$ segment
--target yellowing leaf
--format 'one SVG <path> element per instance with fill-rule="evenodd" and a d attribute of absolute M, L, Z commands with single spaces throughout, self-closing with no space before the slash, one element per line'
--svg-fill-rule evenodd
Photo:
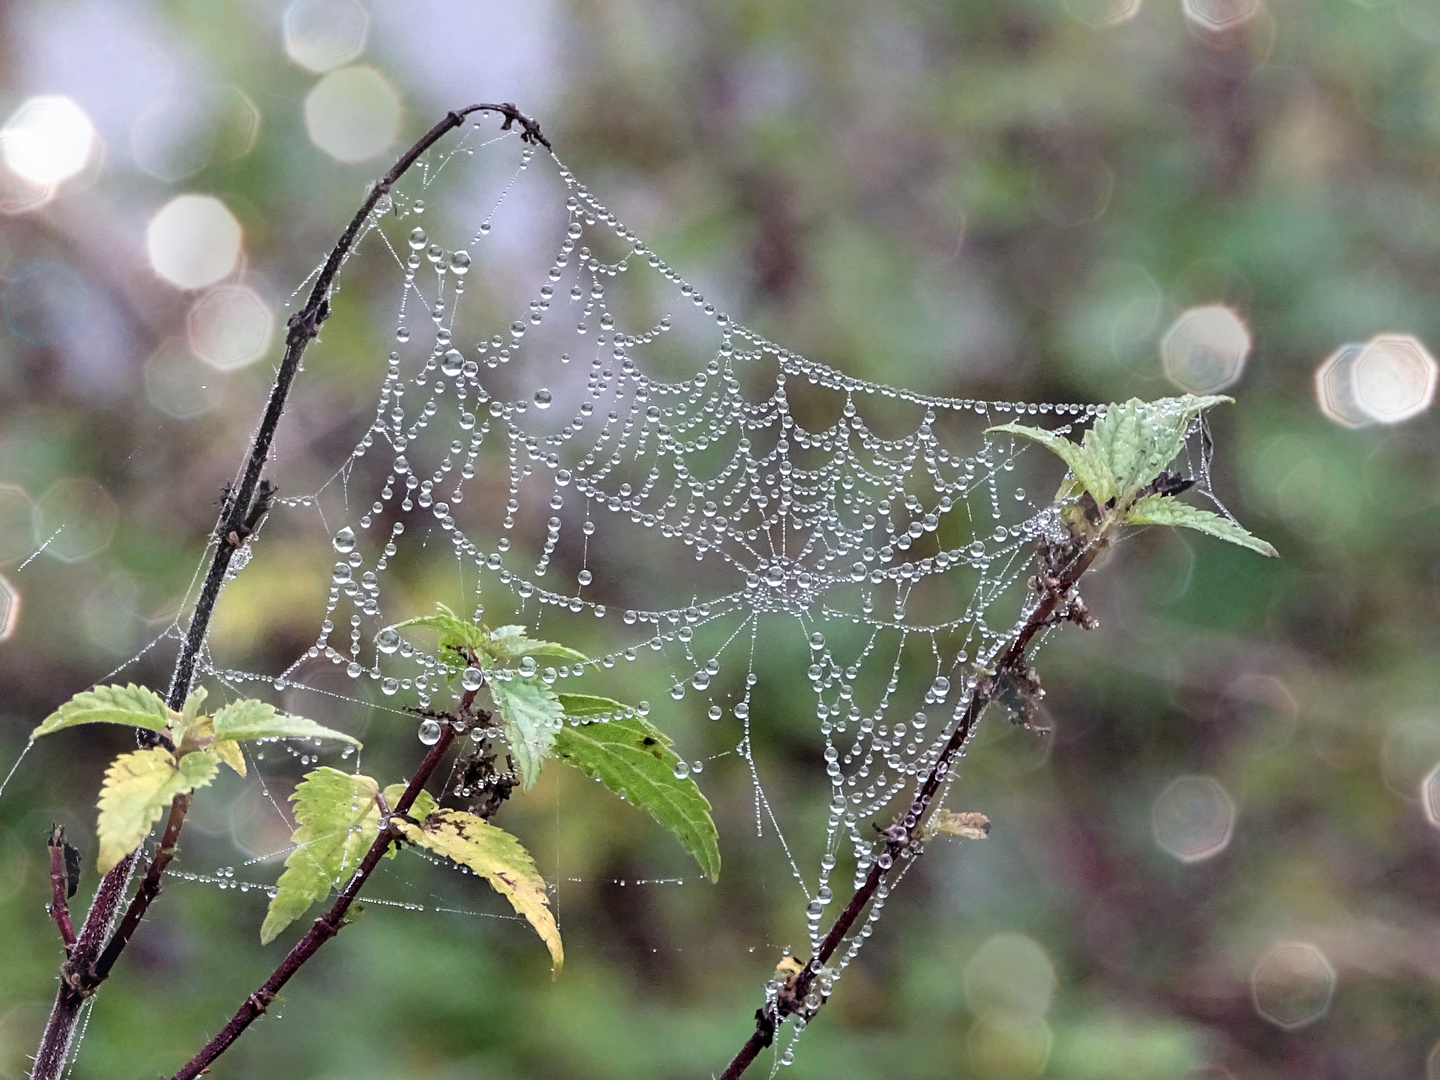
<path fill-rule="evenodd" d="M 567 717 L 612 717 L 607 721 L 596 721 L 575 726 L 567 724 L 556 733 L 555 756 L 569 762 L 649 814 L 677 837 L 712 882 L 718 878 L 721 864 L 716 827 L 711 816 L 711 806 L 693 779 L 676 777 L 675 770 L 681 759 L 671 748 L 671 741 L 663 732 L 616 700 L 569 693 L 558 697 Z"/>
<path fill-rule="evenodd" d="M 288 856 L 261 930 L 261 943 L 269 943 L 284 927 L 349 879 L 378 834 L 380 814 L 376 799 L 379 789 L 375 780 L 322 767 L 307 774 L 291 796 L 298 825 L 292 837 L 296 847 Z"/>
<path fill-rule="evenodd" d="M 218 768 L 216 761 L 208 752 L 199 751 L 185 755 L 177 761 L 171 752 L 161 746 L 124 754 L 114 760 L 107 770 L 99 799 L 98 838 L 99 842 L 98 869 L 101 874 L 107 873 L 141 843 L 174 797 L 206 785 L 213 779 Z"/>
<path fill-rule="evenodd" d="M 306 718 L 280 713 L 269 703 L 254 699 L 243 699 L 224 706 L 214 715 L 214 732 L 217 738 L 237 740 L 251 740 L 269 738 L 320 738 L 344 741 L 360 747 L 360 742 L 349 735 L 322 726 Z"/>
<path fill-rule="evenodd" d="M 527 919 L 550 951 L 553 974 L 558 975 L 564 963 L 563 947 L 557 924 L 549 908 L 545 884 L 529 854 L 514 836 L 476 816 L 461 811 L 444 809 L 435 811 L 427 816 L 422 827 L 405 822 L 398 823 L 407 839 L 469 868 L 487 879 L 511 904 L 515 911 Z"/>
<path fill-rule="evenodd" d="M 1234 521 L 1209 511 L 1181 502 L 1174 497 L 1153 495 L 1138 499 L 1126 517 L 1133 524 L 1152 524 L 1187 527 L 1271 557 L 1278 557 L 1278 553 L 1272 545 L 1256 537 Z"/>
<path fill-rule="evenodd" d="M 991 824 L 987 816 L 977 812 L 959 812 L 940 810 L 929 821 L 927 831 L 933 835 L 947 834 L 969 839 L 984 839 L 990 834 Z"/>
<path fill-rule="evenodd" d="M 153 691 L 133 684 L 96 687 L 92 690 L 79 693 L 63 704 L 30 733 L 32 739 L 74 726 L 92 723 L 111 723 L 157 731 L 165 730 L 170 720 L 170 713 L 161 697 Z"/>
<path fill-rule="evenodd" d="M 228 766 L 242 778 L 247 775 L 246 762 L 242 751 L 238 743 L 231 739 L 220 739 L 211 744 L 210 751 L 218 761 Z"/>
<path fill-rule="evenodd" d="M 539 776 L 544 760 L 549 756 L 562 722 L 563 710 L 556 694 L 538 678 L 525 678 L 518 675 L 507 679 L 494 679 L 489 684 L 492 700 L 503 722 L 506 740 L 510 747 L 524 790 L 529 790 Z"/>
<path fill-rule="evenodd" d="M 421 822 L 439 807 L 433 795 L 422 789 L 418 794 L 415 801 L 405 815 L 417 822 Z M 392 784 L 384 789 L 383 795 L 387 806 L 394 811 L 408 786 L 404 783 Z"/>

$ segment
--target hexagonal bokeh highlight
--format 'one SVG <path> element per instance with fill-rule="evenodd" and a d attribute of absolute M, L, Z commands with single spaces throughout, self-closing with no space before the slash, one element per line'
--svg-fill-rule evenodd
<path fill-rule="evenodd" d="M 1440 765 L 1436 765 L 1423 779 L 1420 786 L 1421 804 L 1427 819 L 1433 827 L 1440 828 Z"/>
<path fill-rule="evenodd" d="M 151 265 L 162 278 L 183 289 L 198 289 L 215 283 L 231 273 L 239 259 L 242 237 L 241 225 L 223 202 L 212 196 L 186 193 L 174 198 L 156 213 L 146 229 L 146 246 Z"/>
<path fill-rule="evenodd" d="M 1357 428 L 1373 424 L 1375 418 L 1360 406 L 1355 394 L 1354 371 L 1355 362 L 1364 350 L 1366 345 L 1351 342 L 1334 351 L 1316 370 L 1314 379 L 1317 402 L 1322 413 L 1331 421 L 1346 427 Z"/>
<path fill-rule="evenodd" d="M 338 161 L 349 163 L 359 162 L 380 154 L 391 146 L 398 133 L 400 121 L 400 102 L 397 92 L 385 77 L 369 66 L 357 65 L 332 72 L 321 79 L 306 97 L 304 111 L 307 132 L 315 145 Z"/>
<path fill-rule="evenodd" d="M 1378 422 L 1392 424 L 1408 420 L 1428 409 L 1434 398 L 1437 380 L 1437 364 L 1424 345 L 1414 336 L 1385 334 L 1371 339 L 1353 361 L 1352 378 L 1354 398 L 1358 408 Z"/>
<path fill-rule="evenodd" d="M 284 38 L 287 55 L 296 63 L 316 73 L 325 73 L 356 60 L 364 52 L 369 28 L 369 13 L 358 0 L 294 0 L 286 10 L 283 19 Z"/>
<path fill-rule="evenodd" d="M 1188 309 L 1175 320 L 1162 338 L 1161 355 L 1165 375 L 1181 389 L 1194 394 L 1214 393 L 1235 383 L 1241 376 L 1251 348 L 1251 336 L 1243 321 L 1229 308 L 1223 305 L 1203 305 Z"/>
<path fill-rule="evenodd" d="M 65 562 L 83 561 L 105 549 L 113 538 L 118 518 L 118 508 L 106 489 L 94 480 L 84 477 L 59 479 L 37 501 L 35 519 L 37 544 L 42 544 L 47 555 Z"/>
<path fill-rule="evenodd" d="M 58 95 L 43 95 L 28 99 L 15 111 L 0 130 L 0 155 L 11 172 L 34 185 L 45 187 L 60 183 L 82 172 L 89 162 L 97 134 L 87 114 L 70 98 Z"/>
<path fill-rule="evenodd" d="M 12 636 L 18 623 L 21 601 L 19 592 L 4 576 L 0 574 L 0 643 Z"/>
<path fill-rule="evenodd" d="M 1217 33 L 1232 30 L 1247 22 L 1259 13 L 1261 7 L 1260 0 L 1182 0 L 1182 6 L 1187 19 L 1200 28 Z"/>
<path fill-rule="evenodd" d="M 1312 943 L 1293 941 L 1278 944 L 1260 960 L 1251 975 L 1253 1006 L 1264 1019 L 1285 1030 L 1293 1030 L 1315 1022 L 1325 1015 L 1332 1001 L 1337 980 L 1336 972 L 1323 952 Z"/>
<path fill-rule="evenodd" d="M 1226 849 L 1233 835 L 1237 807 L 1228 792 L 1216 779 L 1206 776 L 1182 776 L 1171 782 L 1153 802 L 1151 812 L 1153 834 L 1157 845 L 1179 861 L 1190 863 L 1209 859 Z"/>
<path fill-rule="evenodd" d="M 0 567 L 17 562 L 34 552 L 34 504 L 29 494 L 21 486 L 10 484 L 0 484 Z"/>
<path fill-rule="evenodd" d="M 178 341 L 171 341 L 164 344 L 145 361 L 143 379 L 148 399 L 155 408 L 176 419 L 189 420 L 218 408 L 223 396 L 222 376 L 212 367 L 198 360 L 184 344 Z"/>
<path fill-rule="evenodd" d="M 48 204 L 53 198 L 56 192 L 56 185 L 37 184 L 18 175 L 7 169 L 0 169 L 0 213 L 9 216 L 22 214 L 36 210 Z"/>
<path fill-rule="evenodd" d="M 248 365 L 264 356 L 270 346 L 275 326 L 275 317 L 269 305 L 251 288 L 244 286 L 220 286 L 209 291 L 195 301 L 188 314 L 187 325 L 190 348 L 198 358 L 221 370 L 230 370 Z"/>
<path fill-rule="evenodd" d="M 187 97 L 159 100 L 143 110 L 131 125 L 131 149 L 136 164 L 144 171 L 164 181 L 173 182 L 199 173 L 210 161 L 215 150 L 216 134 L 215 123 L 202 101 Z"/>
<path fill-rule="evenodd" d="M 1100 29 L 1124 23 L 1134 18 L 1140 10 L 1142 0 L 1065 0 L 1064 9 L 1070 16 L 1093 28 Z"/>
<path fill-rule="evenodd" d="M 257 145 L 263 116 L 251 98 L 240 87 L 224 86 L 215 91 L 212 110 L 216 133 L 215 144 L 215 160 L 222 163 L 236 161 L 248 155 Z"/>
<path fill-rule="evenodd" d="M 966 998 L 971 1010 L 982 1016 L 994 1014 L 1013 1016 L 1043 1017 L 1050 1007 L 1056 984 L 1054 967 L 1045 950 L 1030 937 L 1017 933 L 998 933 L 987 939 L 964 968 L 963 980 Z"/>

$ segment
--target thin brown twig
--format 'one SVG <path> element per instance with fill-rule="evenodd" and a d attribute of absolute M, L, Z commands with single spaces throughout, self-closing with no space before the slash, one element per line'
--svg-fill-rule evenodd
<path fill-rule="evenodd" d="M 234 555 L 243 547 L 268 508 L 275 489 L 260 478 L 303 353 L 330 314 L 329 296 L 340 268 L 378 202 L 432 145 L 474 113 L 496 113 L 503 118 L 501 129 L 509 132 L 518 124 L 522 141 L 552 149 L 537 123 L 509 103 L 481 103 L 451 112 L 421 137 L 372 188 L 327 258 L 303 307 L 289 319 L 285 350 L 260 424 L 236 482 L 224 500 L 213 534 L 215 552 L 182 643 L 167 694 L 169 708 L 180 710 L 193 685 L 196 664 L 209 631 L 210 622 Z M 132 852 L 103 877 L 85 921 L 60 972 L 59 988 L 36 1055 L 30 1080 L 59 1080 L 67 1060 L 81 1006 L 104 981 L 160 889 L 161 877 L 173 857 L 188 807 L 187 796 L 173 800 L 162 843 L 117 932 L 106 945 L 106 938 L 127 890 L 140 850 Z"/>
<path fill-rule="evenodd" d="M 983 677 L 974 689 L 968 705 L 910 803 L 883 833 L 885 840 L 883 849 L 810 960 L 756 1014 L 756 1027 L 719 1079 L 737 1080 L 766 1047 L 770 1046 L 778 1029 L 788 1015 L 799 1012 L 812 1017 L 825 1002 L 805 1002 L 821 972 L 870 903 L 884 880 L 904 863 L 918 856 L 919 825 L 986 707 L 1000 695 L 1000 676 L 1025 671 L 1025 651 L 1036 634 L 1052 622 L 1052 617 L 1072 600 L 1072 591 L 1102 549 L 1103 541 L 1098 541 L 1081 550 L 1068 567 L 1044 580 L 1040 596 L 1025 623 L 995 663 L 995 676 Z"/>
<path fill-rule="evenodd" d="M 385 812 L 383 796 L 379 797 L 384 820 L 376 837 L 359 866 L 328 911 L 314 922 L 309 930 L 290 951 L 258 990 L 248 996 L 227 1024 L 175 1075 L 174 1080 L 192 1080 L 200 1075 L 241 1036 L 248 1026 L 263 1015 L 285 984 L 343 926 L 346 912 L 361 891 L 381 859 L 400 834 L 394 823 L 395 819 L 406 814 L 437 767 L 455 738 L 453 725 L 443 724 L 440 739 L 433 745 L 393 809 Z M 468 691 L 463 698 L 456 716 L 467 719 L 476 691 Z"/>
<path fill-rule="evenodd" d="M 50 862 L 50 877 L 52 888 L 52 900 L 48 910 L 60 933 L 66 951 L 67 957 L 75 944 L 76 938 L 68 908 L 68 898 L 73 892 L 72 879 L 66 856 L 74 849 L 66 842 L 64 826 L 54 825 L 48 843 Z"/>

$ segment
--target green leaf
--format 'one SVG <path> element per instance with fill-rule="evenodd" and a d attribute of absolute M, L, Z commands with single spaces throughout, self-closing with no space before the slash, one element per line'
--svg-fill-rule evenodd
<path fill-rule="evenodd" d="M 423 789 L 418 794 L 415 801 L 405 815 L 417 822 L 423 823 L 426 818 L 438 808 L 438 804 L 432 795 Z M 386 805 L 393 809 L 397 806 L 407 788 L 405 783 L 396 783 L 385 788 L 383 793 Z"/>
<path fill-rule="evenodd" d="M 1183 503 L 1171 496 L 1152 495 L 1139 499 L 1127 515 L 1127 521 L 1136 524 L 1150 524 L 1187 527 L 1271 557 L 1278 557 L 1278 553 L 1272 545 L 1256 537 L 1235 522 L 1218 514 Z"/>
<path fill-rule="evenodd" d="M 558 976 L 564 961 L 563 944 L 553 915 L 549 908 L 545 884 L 528 852 L 514 836 L 476 816 L 462 811 L 445 809 L 434 811 L 425 818 L 422 827 L 401 821 L 399 827 L 407 839 L 467 867 L 484 878 L 510 902 L 515 911 L 527 919 L 550 951 L 553 975 Z"/>
<path fill-rule="evenodd" d="M 214 715 L 214 734 L 219 739 L 248 740 L 268 738 L 320 738 L 344 741 L 360 747 L 360 742 L 349 735 L 324 727 L 306 718 L 280 713 L 269 703 L 255 699 L 241 699 L 223 707 Z"/>
<path fill-rule="evenodd" d="M 120 755 L 107 769 L 99 800 L 98 838 L 99 842 L 98 869 L 101 874 L 107 873 L 144 840 L 151 828 L 176 795 L 190 792 L 211 782 L 219 769 L 215 758 L 206 751 L 191 752 L 177 760 L 170 751 L 161 746 Z"/>
<path fill-rule="evenodd" d="M 502 663 L 528 656 L 551 656 L 574 662 L 585 662 L 589 659 L 582 653 L 555 642 L 532 639 L 527 636 L 525 626 L 507 624 L 492 631 L 487 636 L 482 647 L 497 661 Z"/>
<path fill-rule="evenodd" d="M 191 692 L 184 702 L 182 714 L 182 721 L 187 726 L 193 723 L 200 714 L 200 707 L 208 696 L 208 690 L 203 687 L 198 687 Z"/>
<path fill-rule="evenodd" d="M 32 739 L 74 726 L 92 723 L 110 723 L 161 731 L 167 727 L 171 715 L 162 698 L 152 690 L 131 684 L 103 686 L 79 693 L 62 705 L 30 733 Z"/>
<path fill-rule="evenodd" d="M 1133 398 L 1122 404 L 1110 404 L 1105 415 L 1086 432 L 1083 444 L 1112 476 L 1118 503 L 1123 507 L 1139 489 L 1160 475 L 1181 451 L 1191 422 L 1195 416 L 1214 405 L 1234 400 L 1221 394 L 1202 397 L 1186 395 L 1149 402 Z"/>
<path fill-rule="evenodd" d="M 444 604 L 437 603 L 435 615 L 417 617 L 393 625 L 387 629 L 400 630 L 417 626 L 439 631 L 439 646 L 442 658 L 451 663 L 459 659 L 451 654 L 460 651 L 479 652 L 484 648 L 485 634 L 483 628 L 459 617 Z"/>
<path fill-rule="evenodd" d="M 1083 488 L 1102 504 L 1114 495 L 1114 485 L 1111 473 L 1101 461 L 1089 450 L 1058 433 L 1023 425 L 1011 423 L 987 429 L 986 433 L 1005 433 L 1039 442 L 1062 458 Z"/>
<path fill-rule="evenodd" d="M 291 796 L 298 827 L 292 837 L 296 847 L 289 855 L 260 931 L 262 944 L 269 943 L 284 927 L 349 879 L 378 835 L 380 814 L 376 799 L 378 784 L 369 777 L 344 773 L 326 766 L 308 773 Z"/>
<path fill-rule="evenodd" d="M 518 676 L 506 679 L 494 679 L 489 684 L 492 700 L 504 724 L 505 735 L 520 774 L 523 790 L 529 790 L 535 782 L 555 742 L 557 729 L 563 724 L 563 710 L 557 695 L 538 678 L 527 678 Z"/>
<path fill-rule="evenodd" d="M 692 778 L 677 779 L 674 768 L 682 759 L 670 749 L 672 741 L 653 725 L 618 702 L 586 695 L 559 695 L 559 700 L 567 715 L 577 718 L 613 714 L 609 722 L 597 721 L 575 726 L 565 725 L 556 736 L 555 753 L 653 817 L 676 836 L 712 882 L 718 879 L 721 864 L 717 831 L 710 813 L 712 807 Z"/>

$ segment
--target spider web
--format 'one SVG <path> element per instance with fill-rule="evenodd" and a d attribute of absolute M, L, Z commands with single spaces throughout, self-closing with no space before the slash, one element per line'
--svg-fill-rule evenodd
<path fill-rule="evenodd" d="M 343 360 L 380 370 L 373 412 L 324 434 L 334 471 L 316 476 L 293 410 L 279 430 L 272 472 L 282 495 L 231 566 L 265 585 L 266 534 L 324 527 L 334 549 L 333 570 L 313 642 L 279 671 L 253 671 L 207 649 L 201 673 L 240 694 L 275 697 L 302 714 L 355 703 L 405 716 L 405 706 L 448 708 L 458 695 L 424 634 L 381 631 L 442 601 L 492 626 L 513 622 L 589 653 L 591 661 L 535 671 L 546 684 L 621 697 L 664 729 L 685 710 L 708 717 L 734 748 L 719 758 L 749 773 L 756 833 L 784 849 L 814 949 L 834 896 L 863 880 L 878 847 L 870 821 L 885 820 L 935 760 L 983 668 L 1023 623 L 1037 538 L 1060 536 L 1058 506 L 1021 485 L 1056 468 L 984 429 L 1024 415 L 1063 432 L 1090 422 L 1104 408 L 932 396 L 856 378 L 790 351 L 729 318 L 628 227 L 558 160 L 480 121 L 422 164 L 371 216 L 337 290 L 337 315 L 308 356 L 330 363 L 351 287 L 389 292 L 392 348 Z M 774 806 L 751 743 L 756 725 L 795 699 L 794 686 L 806 686 L 831 795 L 818 862 L 802 854 Z M 262 794 L 288 835 L 289 816 L 265 783 L 264 751 L 318 761 L 320 748 L 281 742 L 252 754 Z M 869 914 L 819 983 L 827 992 L 868 938 L 889 890 L 883 885 Z M 423 573 L 438 546 L 453 554 L 455 573 L 439 590 Z M 246 891 L 261 887 L 222 869 L 177 877 Z M 760 653 L 790 658 L 786 686 L 766 686 Z M 278 861 L 284 845 L 249 862 Z"/>

